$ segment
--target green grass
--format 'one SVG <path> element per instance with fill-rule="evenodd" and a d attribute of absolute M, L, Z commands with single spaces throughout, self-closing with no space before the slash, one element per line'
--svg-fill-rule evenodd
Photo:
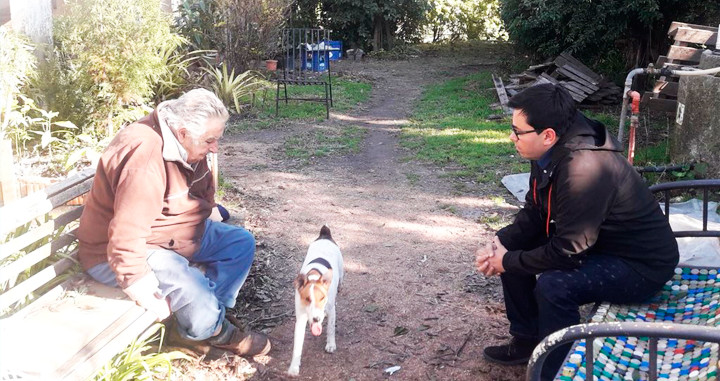
<path fill-rule="evenodd" d="M 339 154 L 357 153 L 360 149 L 360 144 L 363 140 L 368 130 L 355 126 L 342 126 L 340 127 L 332 127 L 321 129 L 316 129 L 302 134 L 289 137 L 284 144 L 285 154 L 291 158 L 300 159 L 304 164 L 314 158 Z"/>
<path fill-rule="evenodd" d="M 492 87 L 491 75 L 487 71 L 468 76 L 449 80 L 443 83 L 428 86 L 414 111 L 412 123 L 403 129 L 402 145 L 413 151 L 416 158 L 444 165 L 461 167 L 452 176 L 475 178 L 479 182 L 497 181 L 498 175 L 519 172 L 528 170 L 527 162 L 523 162 L 517 157 L 514 147 L 509 138 L 510 126 L 510 118 L 506 118 L 499 122 L 486 120 L 488 116 L 499 112 L 490 108 L 491 104 L 497 102 L 497 97 Z"/>
<path fill-rule="evenodd" d="M 254 101 L 255 109 L 249 116 L 233 122 L 230 127 L 234 131 L 250 129 L 262 129 L 282 125 L 284 120 L 311 120 L 320 121 L 325 120 L 326 112 L 325 103 L 290 100 L 288 104 L 281 102 L 279 106 L 279 113 L 276 119 L 275 114 L 275 105 L 276 87 L 273 83 L 270 88 L 256 92 Z M 334 112 L 346 112 L 367 101 L 371 93 L 372 88 L 370 83 L 352 81 L 340 78 L 333 78 L 332 82 L 333 98 L 333 105 L 330 110 Z M 303 98 L 324 98 L 324 86 L 308 86 L 288 85 L 288 97 Z M 281 96 L 284 91 L 281 86 Z"/>

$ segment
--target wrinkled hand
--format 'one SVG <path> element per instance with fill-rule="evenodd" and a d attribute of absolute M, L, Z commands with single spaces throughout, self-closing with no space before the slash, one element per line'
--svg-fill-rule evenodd
<path fill-rule="evenodd" d="M 163 297 L 159 288 L 159 282 L 153 273 L 149 273 L 131 285 L 123 290 L 136 304 L 155 314 L 158 321 L 162 321 L 169 317 L 171 313 L 169 303 L 165 297 Z"/>

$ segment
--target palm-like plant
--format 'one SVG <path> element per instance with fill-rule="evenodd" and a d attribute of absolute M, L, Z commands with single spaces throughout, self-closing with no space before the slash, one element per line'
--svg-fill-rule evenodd
<path fill-rule="evenodd" d="M 236 75 L 234 68 L 228 73 L 227 65 L 221 63 L 220 67 L 202 68 L 208 75 L 210 82 L 210 86 L 213 91 L 224 104 L 234 106 L 235 113 L 240 113 L 243 108 L 249 104 L 248 100 L 252 98 L 253 94 L 269 85 L 263 75 L 257 71 L 249 70 Z"/>

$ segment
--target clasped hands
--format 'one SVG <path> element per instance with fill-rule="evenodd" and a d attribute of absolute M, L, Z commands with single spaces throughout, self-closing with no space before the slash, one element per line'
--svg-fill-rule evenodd
<path fill-rule="evenodd" d="M 499 275 L 505 271 L 502 264 L 502 260 L 507 250 L 500 241 L 496 235 L 491 242 L 477 249 L 476 254 L 476 261 L 475 263 L 477 270 L 487 276 Z"/>

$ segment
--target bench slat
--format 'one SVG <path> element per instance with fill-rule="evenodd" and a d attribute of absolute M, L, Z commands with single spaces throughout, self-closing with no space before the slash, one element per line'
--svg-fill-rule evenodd
<path fill-rule="evenodd" d="M 52 379 L 67 380 L 85 380 L 94 375 L 96 371 L 111 359 L 115 354 L 119 353 L 127 347 L 128 343 L 137 338 L 155 322 L 155 316 L 139 306 L 129 310 L 99 335 L 78 352 L 54 373 Z"/>
<path fill-rule="evenodd" d="M 56 218 L 41 225 L 17 237 L 15 237 L 10 241 L 0 245 L 0 260 L 16 253 L 31 244 L 34 243 L 43 238 L 50 235 L 59 228 L 68 224 L 69 223 L 78 219 L 82 213 L 84 206 L 78 206 Z"/>
<path fill-rule="evenodd" d="M 76 241 L 75 235 L 76 229 L 75 229 L 69 233 L 64 234 L 31 252 L 27 253 L 11 263 L 4 267 L 0 268 L 0 285 L 6 281 L 15 279 L 22 272 L 34 265 L 50 257 L 59 250 L 67 246 Z"/>
<path fill-rule="evenodd" d="M 21 300 L 44 285 L 51 281 L 70 268 L 76 263 L 77 253 L 77 249 L 66 258 L 63 258 L 52 265 L 40 271 L 0 296 L 0 312 L 6 309 L 14 303 Z"/>
<path fill-rule="evenodd" d="M 51 211 L 56 207 L 64 204 L 89 190 L 92 184 L 94 171 L 87 170 L 83 172 L 59 183 L 54 184 L 42 191 L 36 192 L 19 200 L 8 204 L 0 208 L 0 237 L 3 237 L 14 230 L 38 217 L 45 215 Z"/>

